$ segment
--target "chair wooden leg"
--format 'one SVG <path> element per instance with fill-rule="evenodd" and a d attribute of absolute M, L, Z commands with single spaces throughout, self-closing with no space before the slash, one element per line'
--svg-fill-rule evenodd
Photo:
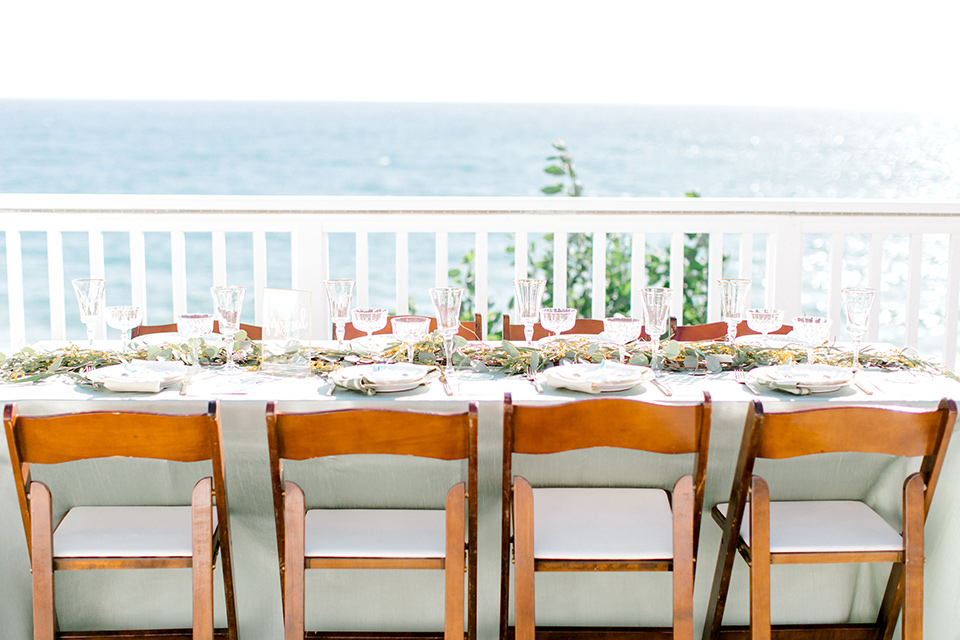
<path fill-rule="evenodd" d="M 514 478 L 514 538 L 515 560 L 514 572 L 515 592 L 515 640 L 535 640 L 535 594 L 533 494 L 531 485 L 520 476 Z"/>
<path fill-rule="evenodd" d="M 452 488 L 447 495 L 445 508 L 446 522 L 444 637 L 447 640 L 464 640 L 464 600 L 465 548 L 465 530 L 466 508 L 465 484 L 461 483 Z"/>
<path fill-rule="evenodd" d="M 284 492 L 284 525 L 285 529 L 284 544 L 285 567 L 284 580 L 284 640 L 303 640 L 305 628 L 304 579 L 304 550 L 305 504 L 303 490 L 293 482 L 286 482 Z"/>
<path fill-rule="evenodd" d="M 211 478 L 203 478 L 195 485 L 192 496 L 192 575 L 193 597 L 193 640 L 213 640 L 213 632 L 214 628 L 213 615 L 214 596 L 213 591 L 213 523 L 212 482 Z"/>
<path fill-rule="evenodd" d="M 673 514 L 673 638 L 677 640 L 693 640 L 693 605 L 694 583 L 693 540 L 694 516 L 694 500 L 693 475 L 686 475 L 679 479 L 674 487 L 672 504 Z"/>
<path fill-rule="evenodd" d="M 751 550 L 750 575 L 750 624 L 752 640 L 771 640 L 770 599 L 770 515 L 769 492 L 766 482 L 760 476 L 754 476 L 751 483 L 750 518 L 750 546 Z"/>
<path fill-rule="evenodd" d="M 902 628 L 902 639 L 907 640 L 921 640 L 923 636 L 923 574 L 924 552 L 924 478 L 917 472 L 908 478 L 904 486 L 903 513 L 904 562 L 903 615 Z"/>
<path fill-rule="evenodd" d="M 41 482 L 30 482 L 30 504 L 33 590 L 33 616 L 34 640 L 55 640 L 55 600 L 53 562 L 52 500 L 49 489 Z"/>

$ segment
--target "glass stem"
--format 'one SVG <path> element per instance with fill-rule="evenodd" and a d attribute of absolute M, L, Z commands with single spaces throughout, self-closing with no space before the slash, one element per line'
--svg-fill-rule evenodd
<path fill-rule="evenodd" d="M 660 343 L 660 338 L 659 334 L 651 337 L 651 365 L 655 372 L 659 373 L 660 369 L 660 364 L 657 359 L 659 351 Z"/>
<path fill-rule="evenodd" d="M 813 364 L 814 362 L 814 348 L 812 344 L 807 346 L 807 363 L 809 364 Z"/>
<path fill-rule="evenodd" d="M 408 359 L 411 364 L 414 363 L 414 344 L 410 342 L 407 346 L 408 354 Z"/>
<path fill-rule="evenodd" d="M 190 341 L 191 365 L 195 371 L 199 371 L 199 361 L 198 348 L 195 342 L 196 338 L 191 338 Z"/>
<path fill-rule="evenodd" d="M 727 342 L 734 344 L 737 333 L 737 329 L 739 321 L 735 319 L 726 319 L 727 329 Z"/>
<path fill-rule="evenodd" d="M 93 345 L 96 329 L 96 321 L 86 323 L 86 330 L 88 343 L 88 347 Z"/>
<path fill-rule="evenodd" d="M 525 340 L 528 344 L 533 342 L 533 338 L 534 332 L 534 328 L 533 324 L 524 324 L 524 334 Z"/>
<path fill-rule="evenodd" d="M 338 349 L 342 351 L 345 347 L 345 322 L 338 322 L 335 324 L 336 328 L 336 332 L 338 343 Z"/>
<path fill-rule="evenodd" d="M 121 352 L 126 353 L 128 349 L 128 344 L 131 340 L 131 329 L 123 329 L 122 332 L 122 343 Z"/>
<path fill-rule="evenodd" d="M 861 348 L 861 337 L 859 333 L 853 336 L 853 345 L 854 349 L 853 354 L 853 369 L 860 369 L 859 357 Z"/>
<path fill-rule="evenodd" d="M 618 345 L 619 351 L 619 358 L 620 362 L 625 364 L 626 362 L 626 350 L 625 345 L 620 344 L 622 345 Z"/>
<path fill-rule="evenodd" d="M 444 336 L 443 340 L 445 356 L 445 366 L 444 370 L 446 375 L 449 376 L 453 375 L 454 371 L 452 360 L 454 349 L 454 340 L 452 335 L 448 336 Z"/>

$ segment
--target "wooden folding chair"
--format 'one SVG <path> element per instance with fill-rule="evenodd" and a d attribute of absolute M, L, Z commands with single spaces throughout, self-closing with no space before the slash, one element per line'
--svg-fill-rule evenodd
<path fill-rule="evenodd" d="M 237 623 L 232 576 L 232 563 L 218 405 L 211 401 L 206 414 L 180 416 L 122 412 L 92 412 L 39 417 L 19 416 L 15 403 L 5 406 L 4 422 L 33 572 L 33 619 L 35 640 L 106 637 L 117 638 L 150 637 L 208 639 L 214 638 L 213 568 L 218 550 L 222 559 L 228 630 L 216 632 L 218 637 L 237 638 Z M 193 568 L 193 630 L 149 630 L 60 632 L 54 602 L 54 571 L 70 570 L 130 569 L 135 568 Z M 80 460 L 118 456 L 186 462 L 212 461 L 212 477 L 203 478 L 194 486 L 190 506 L 75 506 L 54 526 L 51 493 L 45 484 L 31 480 L 30 464 L 50 465 Z"/>
<path fill-rule="evenodd" d="M 565 333 L 573 335 L 579 334 L 586 335 L 597 335 L 604 332 L 603 319 L 577 318 L 573 328 L 566 332 L 560 334 L 561 338 Z M 509 314 L 503 314 L 503 340 L 520 341 L 525 340 L 523 324 L 511 324 Z M 553 335 L 538 322 L 534 326 L 534 341 Z M 644 329 L 638 339 L 643 340 L 649 339 Z M 676 318 L 670 318 L 671 333 L 676 324 Z"/>
<path fill-rule="evenodd" d="M 513 406 L 510 395 L 505 396 L 501 568 L 500 638 L 507 638 L 511 541 L 515 558 L 515 640 L 531 640 L 535 637 L 534 584 L 535 571 L 673 571 L 673 638 L 693 638 L 693 590 L 706 472 L 711 410 L 710 396 L 705 393 L 703 402 L 692 404 L 662 405 L 622 399 L 596 399 L 546 407 Z M 595 447 L 616 447 L 665 454 L 694 454 L 693 473 L 677 480 L 672 493 L 656 488 L 533 488 L 525 478 L 513 475 L 513 454 L 550 454 Z M 605 628 L 598 630 L 599 638 L 611 630 Z M 640 629 L 620 629 L 634 633 Z"/>
<path fill-rule="evenodd" d="M 176 323 L 171 324 L 155 325 L 141 325 L 132 329 L 131 334 L 132 339 L 143 335 L 159 333 L 177 333 L 178 329 Z M 262 340 L 262 327 L 254 325 L 242 324 L 241 322 L 240 329 L 246 332 L 250 340 Z M 219 333 L 219 321 L 215 321 L 213 333 Z"/>
<path fill-rule="evenodd" d="M 770 564 L 870 562 L 894 563 L 875 624 L 861 625 L 811 625 L 808 635 L 795 637 L 838 638 L 845 634 L 890 640 L 902 605 L 904 638 L 922 639 L 923 587 L 923 532 L 924 524 L 956 418 L 956 404 L 944 398 L 935 411 L 882 407 L 841 407 L 766 414 L 760 401 L 753 401 L 747 417 L 729 503 L 719 504 L 711 512 L 723 531 L 703 638 L 708 640 L 719 636 L 735 553 L 739 551 L 750 567 L 750 626 L 752 639 L 770 638 Z M 782 459 L 830 452 L 860 452 L 922 458 L 919 471 L 910 475 L 904 483 L 902 534 L 861 501 L 770 501 L 767 481 L 752 472 L 756 458 Z M 791 625 L 794 634 L 798 634 L 798 625 Z"/>
<path fill-rule="evenodd" d="M 695 325 L 678 325 L 673 321 L 670 332 L 672 339 L 681 342 L 687 342 L 725 339 L 727 332 L 727 326 L 725 322 L 718 322 Z M 737 328 L 737 336 L 760 335 L 749 328 L 746 321 L 741 321 Z M 784 324 L 781 328 L 771 333 L 771 335 L 784 335 L 792 331 L 792 326 Z"/>
<path fill-rule="evenodd" d="M 462 321 L 457 335 L 461 336 L 468 340 L 475 341 L 482 339 L 482 319 L 480 314 L 475 314 L 475 321 Z M 353 339 L 364 337 L 366 333 L 355 328 L 352 322 L 347 322 L 345 326 L 345 339 Z M 392 334 L 392 329 L 390 320 L 397 316 L 389 316 L 385 327 L 373 333 L 375 335 Z M 437 328 L 437 323 L 435 318 L 431 318 L 429 331 L 435 331 Z"/>
<path fill-rule="evenodd" d="M 267 406 L 267 429 L 284 609 L 285 640 L 304 640 L 304 570 L 314 568 L 341 569 L 439 569 L 445 572 L 444 640 L 464 640 L 465 626 L 468 640 L 476 640 L 477 536 L 477 408 L 472 402 L 465 413 L 443 415 L 422 413 L 363 409 L 300 414 L 278 412 L 273 401 Z M 444 460 L 467 460 L 467 479 L 448 490 L 444 510 L 348 509 L 305 509 L 305 494 L 297 484 L 283 479 L 283 460 L 301 460 L 355 454 L 382 454 L 405 455 Z M 310 632 L 310 637 L 341 636 L 339 632 Z M 468 606 L 465 624 L 464 602 Z M 465 569 L 468 583 L 464 589 Z"/>

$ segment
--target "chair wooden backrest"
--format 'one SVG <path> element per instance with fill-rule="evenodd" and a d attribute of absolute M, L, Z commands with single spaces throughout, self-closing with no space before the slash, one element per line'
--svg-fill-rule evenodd
<path fill-rule="evenodd" d="M 135 338 L 144 335 L 158 333 L 178 333 L 176 322 L 171 324 L 155 325 L 141 325 L 132 329 L 130 337 Z M 246 332 L 250 340 L 262 340 L 262 327 L 254 325 L 240 323 L 240 329 Z M 213 333 L 219 333 L 219 322 L 215 320 Z"/>
<path fill-rule="evenodd" d="M 404 455 L 450 461 L 467 460 L 467 517 L 468 625 L 468 638 L 476 639 L 477 529 L 478 508 L 476 498 L 478 491 L 477 408 L 472 402 L 467 412 L 455 414 L 434 414 L 404 411 L 355 409 L 309 413 L 285 413 L 277 411 L 276 402 L 269 402 L 266 417 L 272 488 L 281 576 L 284 572 L 284 532 L 283 461 L 358 454 Z"/>
<path fill-rule="evenodd" d="M 468 340 L 474 341 L 481 340 L 482 336 L 482 318 L 480 314 L 475 314 L 475 321 L 461 321 L 457 335 L 461 336 Z M 363 337 L 367 334 L 355 328 L 352 322 L 347 322 L 345 326 L 345 339 L 354 339 Z M 374 332 L 373 335 L 377 335 L 392 334 L 392 329 L 390 320 L 397 316 L 389 316 L 385 327 Z M 432 332 L 437 330 L 437 322 L 435 318 L 431 318 L 429 330 Z"/>
<path fill-rule="evenodd" d="M 696 325 L 679 325 L 673 324 L 670 334 L 673 340 L 681 342 L 688 342 L 714 340 L 720 340 L 726 338 L 727 324 L 723 321 Z M 738 325 L 737 336 L 754 335 L 760 335 L 749 328 L 746 321 L 741 321 Z M 771 333 L 782 335 L 789 333 L 792 329 L 791 325 L 784 325 L 779 329 Z"/>
<path fill-rule="evenodd" d="M 566 334 L 598 335 L 604 331 L 603 319 L 577 318 L 573 328 L 566 332 Z M 520 341 L 525 340 L 523 324 L 511 324 L 509 314 L 503 314 L 503 330 L 502 339 L 512 341 Z M 534 341 L 553 335 L 538 322 L 534 326 Z M 671 335 L 676 325 L 676 318 L 670 318 L 670 331 Z M 650 339 L 644 329 L 638 339 L 643 340 Z"/>
<path fill-rule="evenodd" d="M 509 563 L 513 493 L 513 454 L 549 454 L 598 447 L 613 447 L 665 454 L 694 454 L 694 498 L 693 561 L 696 561 L 705 485 L 711 415 L 711 397 L 707 392 L 700 403 L 663 405 L 616 398 L 586 400 L 550 406 L 514 406 L 510 394 L 505 395 L 503 425 L 502 522 L 501 557 L 501 637 L 505 637 L 510 568 Z"/>

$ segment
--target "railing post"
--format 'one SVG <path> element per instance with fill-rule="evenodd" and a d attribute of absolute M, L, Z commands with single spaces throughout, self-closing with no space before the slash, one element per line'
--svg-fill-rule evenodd
<path fill-rule="evenodd" d="M 790 214 L 777 214 L 776 224 L 772 225 L 773 230 L 768 237 L 768 250 L 775 257 L 773 270 L 768 272 L 770 292 L 769 297 L 773 302 L 774 308 L 783 309 L 785 322 L 790 323 L 794 317 L 799 316 L 801 311 L 800 293 L 802 288 L 803 228 L 799 219 Z"/>
<path fill-rule="evenodd" d="M 18 349 L 24 345 L 26 337 L 25 330 L 25 308 L 21 236 L 20 231 L 16 230 L 6 230 L 5 235 L 5 244 L 7 268 L 7 280 L 10 344 L 14 349 Z"/>
<path fill-rule="evenodd" d="M 47 230 L 48 281 L 49 303 L 51 338 L 55 340 L 61 340 L 65 338 L 65 320 L 63 252 L 62 234 L 60 230 Z"/>
<path fill-rule="evenodd" d="M 592 317 L 602 319 L 606 316 L 606 265 L 607 233 L 600 231 L 593 233 L 592 249 Z"/>
<path fill-rule="evenodd" d="M 554 277 L 553 306 L 560 308 L 567 307 L 567 233 L 564 231 L 558 231 L 554 233 Z"/>
<path fill-rule="evenodd" d="M 291 241 L 291 264 L 292 288 L 311 292 L 312 320 L 312 327 L 311 331 L 313 339 L 327 340 L 332 337 L 326 292 L 323 283 L 329 276 L 329 237 L 324 227 L 322 215 L 306 214 L 299 219 Z"/>

